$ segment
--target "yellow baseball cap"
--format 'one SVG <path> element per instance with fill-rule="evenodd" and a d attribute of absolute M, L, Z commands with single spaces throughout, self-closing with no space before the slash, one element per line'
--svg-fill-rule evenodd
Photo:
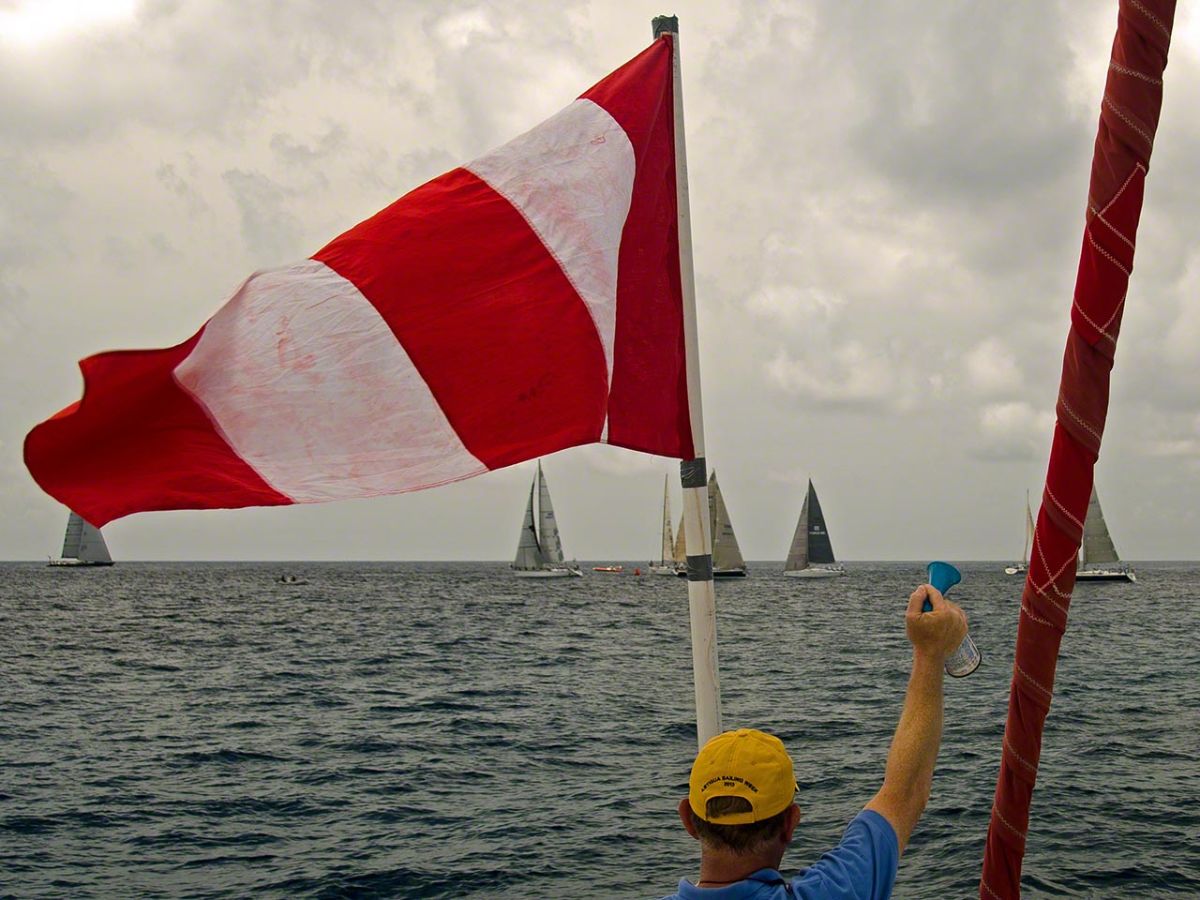
<path fill-rule="evenodd" d="M 777 737 L 755 729 L 739 729 L 725 732 L 709 740 L 699 752 L 692 767 L 689 783 L 689 805 L 696 816 L 713 824 L 730 825 L 747 824 L 765 820 L 783 811 L 792 803 L 798 787 L 794 777 L 793 763 L 783 744 Z M 707 800 L 720 796 L 735 796 L 745 798 L 751 805 L 751 811 L 730 813 L 710 820 L 706 814 Z"/>

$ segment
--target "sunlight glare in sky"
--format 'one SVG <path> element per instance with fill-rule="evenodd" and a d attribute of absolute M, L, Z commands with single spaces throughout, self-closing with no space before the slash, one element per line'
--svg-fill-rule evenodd
<path fill-rule="evenodd" d="M 95 25 L 116 24 L 133 18 L 137 0 L 16 0 L 16 2 L 0 3 L 0 41 L 34 47 L 72 32 L 83 30 Z"/>

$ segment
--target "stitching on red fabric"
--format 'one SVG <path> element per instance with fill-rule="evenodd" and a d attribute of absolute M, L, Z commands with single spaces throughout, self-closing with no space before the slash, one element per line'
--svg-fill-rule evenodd
<path fill-rule="evenodd" d="M 1127 279 L 1131 276 L 1131 272 L 1119 261 L 1111 254 L 1097 243 L 1094 238 L 1090 228 L 1084 231 L 1088 241 L 1096 250 L 1100 254 L 1114 265 L 1124 274 Z"/>
<path fill-rule="evenodd" d="M 1172 33 L 1163 22 L 1151 13 L 1137 0 L 1129 0 L 1129 4 L 1143 14 L 1143 16 L 1159 29 L 1160 32 L 1169 40 Z"/>
<path fill-rule="evenodd" d="M 1106 95 L 1102 100 L 1102 106 L 1106 106 L 1122 121 L 1131 129 L 1141 137 L 1152 151 L 1153 146 L 1153 139 L 1151 135 L 1126 112 L 1122 109 Z"/>
<path fill-rule="evenodd" d="M 1068 613 L 1067 608 L 1054 601 L 1046 592 L 1045 587 L 1052 587 L 1058 596 L 1070 602 L 1070 595 L 1064 594 L 1058 589 L 1056 582 L 1057 578 L 1064 571 L 1070 560 L 1068 559 L 1050 579 L 1046 584 L 1040 587 L 1034 584 L 1034 591 L 1066 616 Z M 1035 531 L 1034 547 L 1042 563 L 1044 569 L 1049 573 L 1049 567 L 1041 548 Z"/>
<path fill-rule="evenodd" d="M 989 895 L 997 900 L 1005 900 L 1000 895 L 995 892 L 985 880 L 981 879 L 981 886 Z"/>
<path fill-rule="evenodd" d="M 1057 508 L 1075 524 L 1082 531 L 1085 524 L 1069 512 L 1065 507 L 1055 496 L 1050 490 L 1047 484 L 1045 491 Z M 1047 565 L 1047 570 L 1050 568 Z"/>
<path fill-rule="evenodd" d="M 1140 170 L 1145 175 L 1147 170 L 1141 162 L 1135 162 L 1134 168 L 1126 179 L 1108 202 L 1104 206 L 1101 212 L 1107 213 L 1121 196 L 1133 179 L 1134 175 Z"/>
<path fill-rule="evenodd" d="M 1053 700 L 1053 693 L 1021 668 L 1021 667 L 1014 662 L 1014 667 L 1019 674 L 1032 686 L 1036 688 L 1044 694 L 1049 700 Z"/>
<path fill-rule="evenodd" d="M 1124 75 L 1140 79 L 1153 85 L 1162 87 L 1163 83 L 1162 80 L 1122 65 L 1114 60 L 1110 59 L 1110 69 Z"/>
<path fill-rule="evenodd" d="M 1098 444 L 1102 442 L 1102 434 L 1093 427 L 1073 410 L 1062 395 L 1060 393 L 1059 400 L 1063 408 L 1072 419 L 1092 435 Z"/>
<path fill-rule="evenodd" d="M 1098 211 L 1094 216 L 1109 228 L 1113 234 L 1126 244 L 1132 250 L 1136 250 L 1136 246 L 1134 242 L 1128 238 L 1110 222 L 1106 218 L 1103 213 Z"/>
<path fill-rule="evenodd" d="M 1110 337 L 1107 330 L 1120 312 L 1124 304 L 1127 297 L 1127 291 L 1115 307 L 1113 312 L 1109 319 L 1105 322 L 1104 326 L 1101 330 L 1105 337 L 1109 338 L 1115 345 L 1116 341 L 1116 337 Z"/>
<path fill-rule="evenodd" d="M 1027 615 L 1034 621 L 1038 623 L 1053 628 L 1055 624 L 1034 614 L 1026 605 L 1022 604 L 1021 608 L 1021 612 Z"/>
<path fill-rule="evenodd" d="M 1001 814 L 998 809 L 993 808 L 993 812 L 997 819 L 1014 833 L 1020 837 L 1023 841 L 1027 839 L 1027 835 L 1007 821 Z"/>
<path fill-rule="evenodd" d="M 1116 337 L 1110 334 L 1101 326 L 1089 317 L 1077 301 L 1073 305 L 1087 323 L 1103 337 L 1115 346 L 1117 341 Z M 1119 310 L 1124 301 L 1123 298 L 1121 302 L 1117 305 L 1116 309 Z M 1110 318 L 1109 323 L 1113 320 Z"/>
<path fill-rule="evenodd" d="M 1037 766 L 1029 762 L 1020 754 L 1014 748 L 1006 735 L 1003 739 L 1003 747 L 1018 761 L 1036 774 L 1038 770 Z"/>

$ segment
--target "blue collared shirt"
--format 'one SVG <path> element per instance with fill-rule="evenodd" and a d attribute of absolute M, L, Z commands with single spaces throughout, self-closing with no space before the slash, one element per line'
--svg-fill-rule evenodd
<path fill-rule="evenodd" d="M 898 867 L 899 853 L 897 836 L 890 823 L 881 815 L 871 810 L 863 810 L 848 825 L 838 846 L 822 855 L 818 861 L 789 880 L 773 869 L 761 869 L 741 881 L 718 888 L 700 888 L 685 879 L 680 881 L 678 892 L 662 900 L 887 900 L 891 895 Z"/>

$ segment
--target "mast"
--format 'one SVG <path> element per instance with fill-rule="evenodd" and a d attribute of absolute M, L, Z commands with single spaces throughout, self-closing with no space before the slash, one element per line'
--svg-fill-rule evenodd
<path fill-rule="evenodd" d="M 679 262 L 683 307 L 687 392 L 694 458 L 682 461 L 680 471 L 683 490 L 685 543 L 687 555 L 689 605 L 698 744 L 702 744 L 722 731 L 716 628 L 716 604 L 712 568 L 712 549 L 707 512 L 708 503 L 695 294 L 695 284 L 690 217 L 678 21 L 677 17 L 660 16 L 652 20 L 654 39 L 669 40 L 672 52 L 672 82 Z"/>
<path fill-rule="evenodd" d="M 545 563 L 552 565 L 564 563 L 564 556 L 560 537 L 547 483 L 539 459 L 536 476 L 538 483 L 538 524 L 539 542 Z"/>

